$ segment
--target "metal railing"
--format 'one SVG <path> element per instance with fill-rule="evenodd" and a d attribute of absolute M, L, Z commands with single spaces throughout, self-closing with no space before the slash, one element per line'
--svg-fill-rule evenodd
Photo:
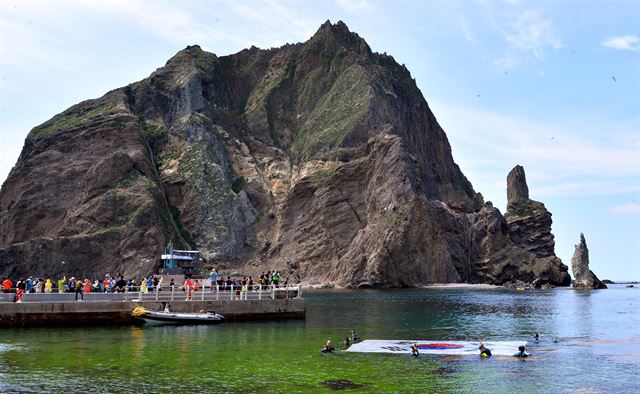
<path fill-rule="evenodd" d="M 210 301 L 229 300 L 233 301 L 283 299 L 302 298 L 302 287 L 298 285 L 280 287 L 257 285 L 248 286 L 230 285 L 216 285 L 215 287 L 203 286 L 197 290 L 189 292 L 178 286 L 170 287 L 165 287 L 147 292 L 135 291 L 126 291 L 122 293 L 110 293 L 92 292 L 77 296 L 78 300 L 89 302 L 130 301 L 136 302 L 149 301 Z M 76 301 L 76 292 L 66 292 L 60 293 L 53 292 L 49 293 L 23 293 L 21 302 L 67 302 Z M 0 293 L 0 302 L 14 302 L 15 295 L 15 289 L 10 293 Z"/>

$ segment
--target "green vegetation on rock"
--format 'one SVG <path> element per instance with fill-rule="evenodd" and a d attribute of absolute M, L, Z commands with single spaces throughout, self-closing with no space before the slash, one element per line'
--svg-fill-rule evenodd
<path fill-rule="evenodd" d="M 232 191 L 237 194 L 243 189 L 245 183 L 243 178 L 237 178 L 232 182 L 231 187 Z"/>
<path fill-rule="evenodd" d="M 30 139 L 42 139 L 50 136 L 62 131 L 78 127 L 95 119 L 103 118 L 109 114 L 109 112 L 113 107 L 111 103 L 105 104 L 103 104 L 89 109 L 81 107 L 81 104 L 73 107 L 62 113 L 55 116 L 50 120 L 32 129 L 27 138 Z"/>
<path fill-rule="evenodd" d="M 312 158 L 318 153 L 330 150 L 340 145 L 346 135 L 353 131 L 359 120 L 367 113 L 372 96 L 366 75 L 366 71 L 359 65 L 353 65 L 341 73 L 330 89 L 319 101 L 309 116 L 308 120 L 301 128 L 293 144 L 293 151 L 302 159 Z"/>
<path fill-rule="evenodd" d="M 141 133 L 142 135 L 149 145 L 154 153 L 155 155 L 160 151 L 160 147 L 165 143 L 168 136 L 168 131 L 165 127 L 161 126 L 148 122 L 144 121 L 140 121 Z"/>
<path fill-rule="evenodd" d="M 310 177 L 313 181 L 319 181 L 330 177 L 333 173 L 333 171 L 329 170 L 320 170 L 311 174 Z"/>

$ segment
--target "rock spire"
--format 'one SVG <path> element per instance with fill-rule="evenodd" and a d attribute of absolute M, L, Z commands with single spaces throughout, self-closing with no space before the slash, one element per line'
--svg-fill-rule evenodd
<path fill-rule="evenodd" d="M 551 232 L 552 216 L 543 203 L 529 199 L 529 191 L 526 181 L 524 168 L 517 164 L 507 176 L 507 186 L 508 204 L 505 216 L 511 240 L 520 247 L 534 254 L 537 259 L 535 265 L 534 271 L 538 272 L 539 279 L 536 283 L 540 285 L 557 284 L 568 286 L 571 280 L 567 268 L 555 254 L 555 245 L 554 236 Z"/>
<path fill-rule="evenodd" d="M 507 190 L 508 204 L 512 204 L 521 201 L 525 201 L 529 200 L 529 192 L 526 180 L 525 172 L 523 167 L 517 164 L 509 173 L 507 177 Z"/>
<path fill-rule="evenodd" d="M 580 237 L 580 242 L 576 244 L 574 254 L 571 261 L 574 278 L 574 288 L 600 289 L 604 289 L 608 287 L 605 284 L 599 280 L 595 274 L 589 269 L 589 252 L 584 235 L 581 232 Z"/>

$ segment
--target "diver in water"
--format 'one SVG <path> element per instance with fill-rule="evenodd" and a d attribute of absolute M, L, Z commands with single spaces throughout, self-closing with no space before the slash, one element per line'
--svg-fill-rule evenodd
<path fill-rule="evenodd" d="M 335 349 L 332 344 L 332 341 L 328 339 L 321 350 L 321 352 L 326 353 L 332 353 Z"/>
<path fill-rule="evenodd" d="M 479 347 L 480 353 L 480 357 L 485 358 L 491 357 L 492 355 L 491 351 L 489 348 L 485 347 L 483 343 L 481 343 Z"/>
<path fill-rule="evenodd" d="M 524 345 L 520 345 L 518 349 L 519 351 L 513 355 L 515 356 L 513 357 L 520 358 L 525 358 L 529 356 L 529 354 L 525 352 L 525 347 Z"/>
<path fill-rule="evenodd" d="M 539 340 L 539 333 L 537 332 L 535 332 L 533 336 L 535 342 L 538 342 Z"/>
<path fill-rule="evenodd" d="M 416 344 L 415 343 L 411 345 L 411 355 L 414 357 L 418 357 L 419 355 L 420 354 Z"/>
<path fill-rule="evenodd" d="M 352 330 L 351 333 L 351 339 L 353 343 L 356 343 L 361 341 L 361 340 L 358 335 L 356 331 L 354 330 Z"/>

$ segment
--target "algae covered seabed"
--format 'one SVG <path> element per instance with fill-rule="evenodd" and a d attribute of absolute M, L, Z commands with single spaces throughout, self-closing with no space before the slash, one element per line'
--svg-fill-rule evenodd
<path fill-rule="evenodd" d="M 640 289 L 611 284 L 609 290 L 579 291 L 564 289 L 518 292 L 494 288 L 438 288 L 391 290 L 340 290 L 307 292 L 307 319 L 301 320 L 248 323 L 229 323 L 217 326 L 78 328 L 50 329 L 0 329 L 0 392 L 40 391 L 45 392 L 79 391 L 122 392 L 331 392 L 342 389 L 351 392 L 640 392 Z M 361 337 L 370 339 L 497 340 L 530 340 L 528 350 L 533 356 L 524 362 L 508 357 L 481 358 L 449 356 L 424 356 L 417 359 L 403 355 L 344 353 L 320 354 L 322 343 L 330 337 L 340 350 L 342 340 L 352 329 L 356 329 Z M 541 332 L 540 343 L 532 343 L 531 334 L 535 331 Z"/>

